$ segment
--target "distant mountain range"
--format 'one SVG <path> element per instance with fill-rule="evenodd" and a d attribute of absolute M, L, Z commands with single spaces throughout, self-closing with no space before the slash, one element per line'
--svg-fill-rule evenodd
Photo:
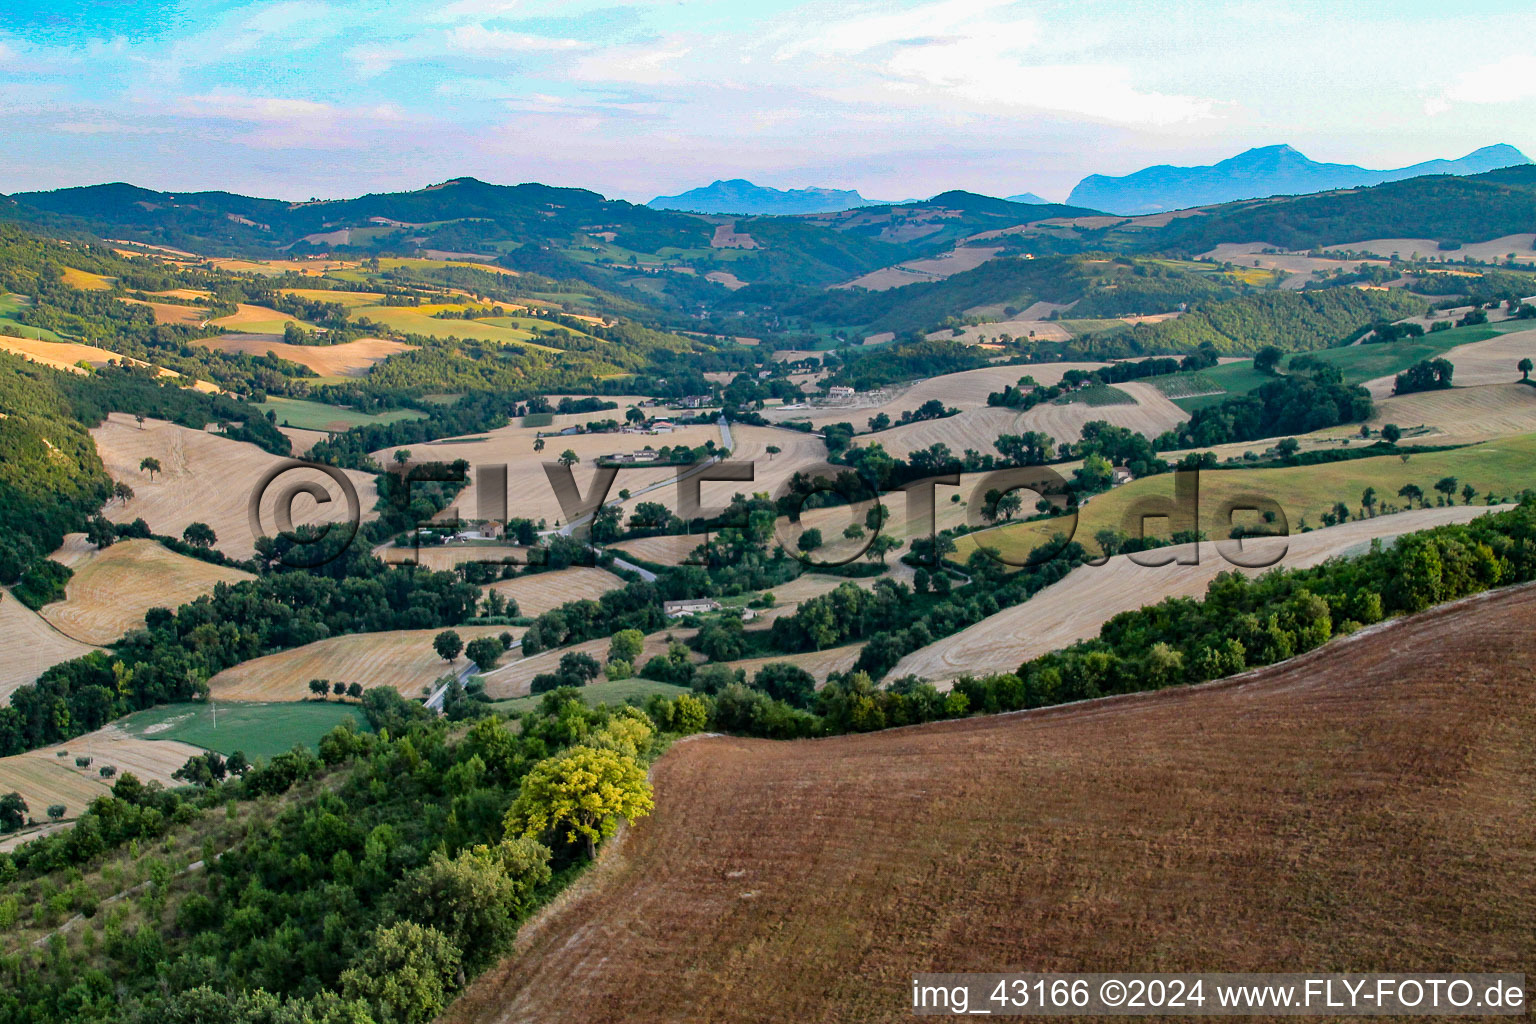
<path fill-rule="evenodd" d="M 650 208 L 707 214 L 786 215 L 838 212 L 866 206 L 889 205 L 886 201 L 867 199 L 855 190 L 842 190 L 813 187 L 785 190 L 759 186 L 743 179 L 715 180 L 710 185 L 693 189 L 674 196 L 658 196 L 646 204 Z"/>
<path fill-rule="evenodd" d="M 1027 192 L 1019 194 L 1005 197 L 1007 201 L 1026 204 L 1037 205 L 1048 205 L 1050 201 L 1031 192 Z"/>
<path fill-rule="evenodd" d="M 1286 144 L 1253 149 L 1213 165 L 1189 167 L 1157 165 L 1120 177 L 1093 175 L 1084 178 L 1071 192 L 1067 203 L 1122 215 L 1139 215 L 1276 195 L 1299 195 L 1336 189 L 1361 187 L 1427 175 L 1471 175 L 1532 161 L 1513 146 L 1501 144 L 1481 148 L 1457 160 L 1434 160 L 1390 170 L 1374 170 L 1352 165 L 1315 162 Z"/>

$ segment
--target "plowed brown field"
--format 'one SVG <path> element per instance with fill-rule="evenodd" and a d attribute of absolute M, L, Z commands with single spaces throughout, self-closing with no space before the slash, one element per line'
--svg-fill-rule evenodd
<path fill-rule="evenodd" d="M 516 954 L 483 976 L 444 1018 L 452 1024 L 548 1021 L 907 1022 L 913 971 L 1283 971 L 1307 968 L 1381 972 L 1424 963 L 1444 971 L 1527 971 L 1536 956 L 1536 842 L 1536 587 L 1463 602 L 1331 644 L 1310 655 L 1233 681 L 1037 711 L 816 741 L 780 742 L 708 737 L 676 745 L 655 767 L 656 804 L 565 900 L 524 929 Z"/>

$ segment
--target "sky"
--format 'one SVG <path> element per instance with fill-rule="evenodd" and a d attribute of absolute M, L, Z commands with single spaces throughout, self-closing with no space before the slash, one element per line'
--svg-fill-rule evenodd
<path fill-rule="evenodd" d="M 768 186 L 856 188 L 869 199 L 922 198 L 953 187 L 1000 196 L 1030 191 L 1058 201 L 1087 173 L 1124 174 L 1154 163 L 1207 164 L 1253 147 L 1287 142 L 1314 159 L 1388 168 L 1504 142 L 1536 155 L 1536 7 L 1527 0 L 1244 2 L 918 0 L 900 3 L 655 0 L 616 5 L 578 0 L 261 0 L 3 0 L 0 4 L 0 193 L 123 180 L 165 191 L 218 189 L 290 200 L 412 189 L 466 174 L 499 183 L 537 182 L 582 187 L 634 202 L 737 176 Z"/>

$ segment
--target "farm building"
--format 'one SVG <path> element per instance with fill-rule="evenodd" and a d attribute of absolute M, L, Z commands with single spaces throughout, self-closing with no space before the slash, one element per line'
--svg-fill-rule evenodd
<path fill-rule="evenodd" d="M 706 598 L 665 601 L 663 605 L 664 614 L 669 618 L 682 617 L 688 615 L 718 610 L 722 607 L 718 601 Z"/>

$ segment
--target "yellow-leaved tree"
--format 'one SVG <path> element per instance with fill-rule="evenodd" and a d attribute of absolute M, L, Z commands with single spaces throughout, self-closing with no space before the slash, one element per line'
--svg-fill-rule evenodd
<path fill-rule="evenodd" d="M 537 763 L 523 779 L 519 796 L 509 811 L 506 820 L 506 832 L 538 839 L 552 833 L 568 842 L 584 841 L 589 857 L 595 856 L 596 843 L 615 834 L 619 817 L 631 823 L 650 812 L 654 805 L 645 771 L 636 757 L 616 750 L 579 745 Z"/>

